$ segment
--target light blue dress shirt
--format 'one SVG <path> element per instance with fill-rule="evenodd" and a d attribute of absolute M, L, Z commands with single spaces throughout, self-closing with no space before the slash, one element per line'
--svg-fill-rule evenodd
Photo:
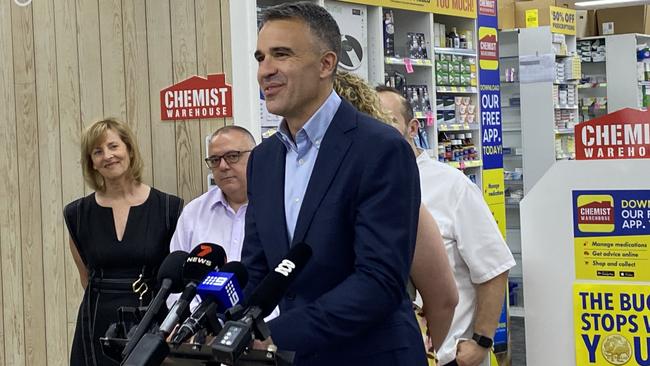
<path fill-rule="evenodd" d="M 292 138 L 285 119 L 281 121 L 277 135 L 285 146 L 287 150 L 285 161 L 285 183 L 284 194 L 285 216 L 289 241 L 292 242 L 297 220 L 311 174 L 313 170 L 323 138 L 331 122 L 341 103 L 341 99 L 333 90 L 324 103 L 296 134 L 295 142 Z"/>

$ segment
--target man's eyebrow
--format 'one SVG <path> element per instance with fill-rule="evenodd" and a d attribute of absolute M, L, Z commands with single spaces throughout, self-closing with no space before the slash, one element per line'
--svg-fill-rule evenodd
<path fill-rule="evenodd" d="M 270 50 L 272 53 L 277 52 L 281 52 L 285 53 L 294 54 L 294 52 L 291 48 L 287 47 L 274 47 Z"/>

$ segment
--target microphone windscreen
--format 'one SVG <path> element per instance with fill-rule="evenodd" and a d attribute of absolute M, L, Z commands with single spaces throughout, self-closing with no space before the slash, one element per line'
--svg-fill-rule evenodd
<path fill-rule="evenodd" d="M 171 285 L 170 292 L 177 293 L 182 291 L 184 287 L 183 274 L 183 267 L 189 255 L 189 253 L 182 251 L 174 251 L 167 256 L 163 261 L 158 271 L 157 278 L 158 283 L 162 283 L 164 279 L 171 279 Z"/>
<path fill-rule="evenodd" d="M 248 281 L 248 272 L 246 268 L 242 263 L 237 261 L 232 261 L 234 262 L 229 262 L 220 268 L 220 272 L 228 272 L 234 274 L 241 288 L 245 287 Z"/>
<path fill-rule="evenodd" d="M 190 253 L 183 267 L 183 278 L 185 283 L 202 281 L 205 276 L 210 272 L 224 265 L 226 261 L 226 254 L 224 249 L 219 245 L 211 243 L 202 243 L 195 247 Z"/>
<path fill-rule="evenodd" d="M 295 278 L 304 267 L 312 255 L 312 250 L 310 246 L 304 243 L 299 243 L 292 247 L 286 257 L 280 262 L 276 268 L 267 275 L 249 297 L 248 306 L 256 306 L 262 309 L 262 316 L 266 316 L 270 314 L 280 301 L 289 286 Z"/>

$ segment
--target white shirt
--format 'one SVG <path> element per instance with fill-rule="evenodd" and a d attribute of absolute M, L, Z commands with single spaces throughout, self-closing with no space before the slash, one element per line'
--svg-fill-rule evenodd
<path fill-rule="evenodd" d="M 476 306 L 476 296 L 475 285 L 483 283 L 512 268 L 515 262 L 483 197 L 479 188 L 460 171 L 445 164 L 433 160 L 424 151 L 417 158 L 420 176 L 422 202 L 436 220 L 441 232 L 459 293 L 459 298 L 450 329 L 438 353 L 440 364 L 443 365 L 455 359 L 457 340 L 462 339 L 471 339 Z"/>

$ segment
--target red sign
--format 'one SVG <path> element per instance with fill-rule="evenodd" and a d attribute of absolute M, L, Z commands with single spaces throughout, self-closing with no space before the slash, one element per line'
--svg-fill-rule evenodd
<path fill-rule="evenodd" d="M 480 59 L 485 60 L 498 60 L 498 48 L 497 39 L 496 35 L 486 35 L 479 40 L 479 55 Z"/>
<path fill-rule="evenodd" d="M 578 224 L 614 224 L 613 203 L 610 201 L 602 201 L 600 202 L 592 202 L 585 205 L 579 207 Z"/>
<path fill-rule="evenodd" d="M 201 119 L 232 117 L 232 86 L 225 83 L 225 74 L 211 74 L 206 78 L 194 76 L 160 91 L 161 117 L 162 120 L 178 120 Z"/>
<path fill-rule="evenodd" d="M 479 13 L 480 13 L 487 16 L 497 16 L 497 10 L 496 1 L 498 0 L 479 0 Z"/>
<path fill-rule="evenodd" d="M 610 114 L 578 124 L 575 128 L 576 160 L 628 159 L 639 159 L 650 158 L 650 112 L 626 108 Z"/>

